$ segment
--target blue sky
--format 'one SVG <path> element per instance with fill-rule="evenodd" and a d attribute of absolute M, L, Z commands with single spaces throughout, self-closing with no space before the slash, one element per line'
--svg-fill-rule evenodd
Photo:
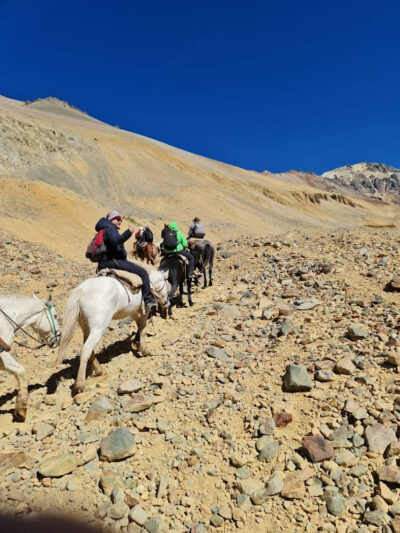
<path fill-rule="evenodd" d="M 50 0 L 0 0 L 0 45 L 1 73 L 0 94 L 22 101 L 51 95 L 67 101 L 101 120 L 199 154 L 249 169 L 278 172 L 293 169 L 312 170 L 318 173 L 346 164 L 362 161 L 378 161 L 400 167 L 399 135 L 400 119 L 400 2 L 391 0 L 337 1 L 198 1 L 71 0 L 67 2 Z"/>

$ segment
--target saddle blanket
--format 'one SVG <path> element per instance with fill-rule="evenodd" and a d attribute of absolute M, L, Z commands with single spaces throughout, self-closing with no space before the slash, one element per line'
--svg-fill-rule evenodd
<path fill-rule="evenodd" d="M 171 253 L 165 256 L 165 261 L 167 262 L 174 257 L 177 257 L 180 262 L 184 265 L 188 265 L 189 263 L 188 259 L 184 256 L 178 253 Z"/>
<path fill-rule="evenodd" d="M 137 275 L 127 271 L 116 269 L 105 268 L 101 270 L 98 274 L 100 276 L 109 276 L 114 278 L 126 285 L 134 292 L 140 289 L 142 282 L 141 278 Z"/>
<path fill-rule="evenodd" d="M 207 240 L 203 238 L 198 238 L 192 237 L 187 240 L 189 248 L 193 247 L 196 243 L 201 242 L 208 243 L 206 244 L 211 244 L 210 241 Z"/>

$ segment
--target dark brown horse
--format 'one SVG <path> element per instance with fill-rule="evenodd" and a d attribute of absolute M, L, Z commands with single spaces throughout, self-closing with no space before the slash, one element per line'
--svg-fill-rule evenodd
<path fill-rule="evenodd" d="M 188 276 L 188 269 L 186 263 L 183 262 L 181 256 L 175 253 L 171 253 L 163 257 L 160 264 L 159 271 L 168 271 L 168 281 L 171 285 L 171 289 L 169 293 L 170 305 L 169 304 L 168 314 L 172 315 L 171 301 L 178 287 L 179 287 L 179 295 L 176 303 L 178 307 L 184 307 L 183 298 L 184 289 L 183 288 L 185 281 L 187 286 L 187 296 L 189 305 L 192 306 L 193 304 L 191 296 L 191 280 Z"/>
<path fill-rule="evenodd" d="M 158 254 L 158 249 L 154 244 L 150 243 L 145 243 L 144 246 L 140 246 L 138 242 L 134 242 L 133 247 L 133 253 L 134 257 L 142 261 L 146 261 L 148 265 L 151 263 L 154 267 L 154 260 Z"/>

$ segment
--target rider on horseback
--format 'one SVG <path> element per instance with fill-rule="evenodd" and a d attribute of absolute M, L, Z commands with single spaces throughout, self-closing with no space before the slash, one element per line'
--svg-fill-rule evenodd
<path fill-rule="evenodd" d="M 150 309 L 155 306 L 155 300 L 150 287 L 149 275 L 145 269 L 131 262 L 127 261 L 127 253 L 124 247 L 124 242 L 129 239 L 134 232 L 134 227 L 130 226 L 127 230 L 120 235 L 119 231 L 122 221 L 121 215 L 115 210 L 111 210 L 107 215 L 99 220 L 95 227 L 96 231 L 104 230 L 104 242 L 107 248 L 99 262 L 98 271 L 107 268 L 118 269 L 130 272 L 138 275 L 142 281 L 142 289 L 143 299 L 147 308 Z"/>
<path fill-rule="evenodd" d="M 153 234 L 150 229 L 147 225 L 144 228 L 140 227 L 138 231 L 135 233 L 135 237 L 137 241 L 138 246 L 144 246 L 148 243 L 152 244 L 153 242 Z"/>
<path fill-rule="evenodd" d="M 202 224 L 200 220 L 197 216 L 193 219 L 193 223 L 190 226 L 188 232 L 188 239 L 194 238 L 199 239 L 203 239 L 205 235 L 205 228 L 203 222 Z"/>
<path fill-rule="evenodd" d="M 160 244 L 166 256 L 173 253 L 176 253 L 183 256 L 187 258 L 189 262 L 188 277 L 193 277 L 194 273 L 194 258 L 192 254 L 186 249 L 188 246 L 187 241 L 185 237 L 179 230 L 176 222 L 171 222 L 168 227 L 171 230 L 176 233 L 177 242 L 177 246 L 173 249 L 167 249 L 164 245 L 164 243 Z"/>

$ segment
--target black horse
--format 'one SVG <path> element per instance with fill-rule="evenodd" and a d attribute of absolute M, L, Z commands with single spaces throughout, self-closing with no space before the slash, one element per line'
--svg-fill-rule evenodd
<path fill-rule="evenodd" d="M 159 270 L 164 271 L 169 270 L 168 280 L 171 285 L 171 289 L 169 295 L 170 302 L 175 293 L 178 286 L 179 286 L 179 297 L 177 303 L 177 307 L 184 307 L 183 300 L 183 285 L 186 280 L 187 288 L 188 302 L 191 307 L 193 304 L 191 297 L 191 280 L 188 276 L 188 265 L 181 260 L 179 254 L 172 253 L 163 257 L 160 264 Z M 167 314 L 172 315 L 171 306 L 171 302 Z"/>
<path fill-rule="evenodd" d="M 202 240 L 198 240 L 191 246 L 190 250 L 195 259 L 195 267 L 203 274 L 204 280 L 203 288 L 207 288 L 207 281 L 206 268 L 208 264 L 209 280 L 208 286 L 213 286 L 212 279 L 212 275 L 214 255 L 214 248 L 212 244 L 208 241 Z"/>

